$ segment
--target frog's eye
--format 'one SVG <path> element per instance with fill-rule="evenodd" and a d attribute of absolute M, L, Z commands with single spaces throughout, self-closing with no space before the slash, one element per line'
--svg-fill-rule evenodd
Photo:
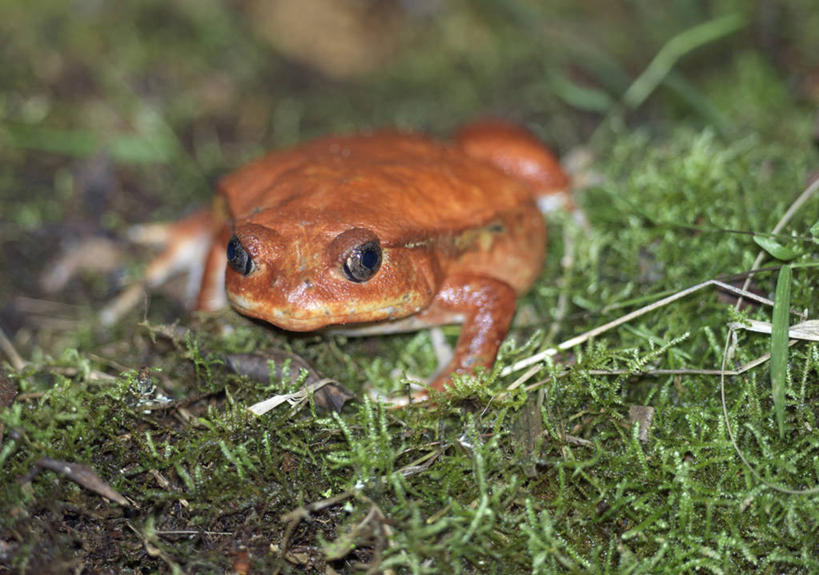
<path fill-rule="evenodd" d="M 344 259 L 343 270 L 348 279 L 354 282 L 360 283 L 368 280 L 374 276 L 380 268 L 382 260 L 382 251 L 378 240 L 371 240 L 354 247 L 349 251 Z"/>
<path fill-rule="evenodd" d="M 233 234 L 227 246 L 226 254 L 229 266 L 239 273 L 245 276 L 249 275 L 254 270 L 254 265 L 250 256 L 237 237 Z"/>

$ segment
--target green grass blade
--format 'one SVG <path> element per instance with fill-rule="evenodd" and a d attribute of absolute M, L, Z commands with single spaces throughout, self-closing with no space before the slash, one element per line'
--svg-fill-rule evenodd
<path fill-rule="evenodd" d="M 791 280 L 791 268 L 788 264 L 780 269 L 775 295 L 772 322 L 771 347 L 771 380 L 774 405 L 780 433 L 780 437 L 784 437 L 784 395 L 788 355 L 788 332 L 789 328 L 788 319 L 790 302 Z"/>
<path fill-rule="evenodd" d="M 638 108 L 664 79 L 679 59 L 688 53 L 704 45 L 715 41 L 734 32 L 744 26 L 746 21 L 736 13 L 725 16 L 713 19 L 686 30 L 669 40 L 657 54 L 649 65 L 629 88 L 623 97 L 624 104 L 632 109 Z"/>

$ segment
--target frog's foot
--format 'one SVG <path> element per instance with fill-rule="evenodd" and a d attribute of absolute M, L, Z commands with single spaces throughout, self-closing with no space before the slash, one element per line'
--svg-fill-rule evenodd
<path fill-rule="evenodd" d="M 419 314 L 388 324 L 392 328 L 400 327 L 406 329 L 391 329 L 392 332 L 458 323 L 463 324 L 453 357 L 436 374 L 429 385 L 411 389 L 407 395 L 387 398 L 373 395 L 374 399 L 389 403 L 395 408 L 417 403 L 429 403 L 428 389 L 443 390 L 447 387 L 453 374 L 473 373 L 479 366 L 490 370 L 495 361 L 498 350 L 509 329 L 516 305 L 516 294 L 513 288 L 501 280 L 476 274 L 462 274 L 451 277 L 446 280 L 430 306 Z M 359 328 L 354 335 L 365 335 Z M 374 333 L 368 329 L 367 335 Z"/>
<path fill-rule="evenodd" d="M 513 317 L 516 303 L 516 293 L 512 287 L 498 279 L 477 275 L 463 275 L 449 278 L 436 297 L 436 303 L 445 309 L 463 316 L 463 324 L 453 358 L 450 363 L 432 383 L 431 387 L 435 389 L 444 389 L 453 373 L 472 373 L 478 367 L 491 368 L 495 361 L 498 350 L 507 333 Z"/>
<path fill-rule="evenodd" d="M 163 247 L 162 251 L 148 265 L 141 280 L 129 286 L 114 299 L 105 306 L 100 313 L 100 321 L 106 325 L 113 324 L 141 301 L 146 291 L 162 285 L 174 274 L 183 271 L 188 273 L 188 299 L 192 300 L 194 295 L 199 288 L 205 267 L 206 256 L 214 237 L 214 219 L 210 210 L 203 210 L 194 213 L 178 221 L 170 223 L 138 225 L 131 228 L 128 233 L 129 240 L 136 244 Z"/>
<path fill-rule="evenodd" d="M 453 357 L 449 363 L 433 380 L 430 387 L 437 390 L 443 390 L 448 384 L 453 373 L 472 373 L 478 367 L 491 368 L 495 361 L 498 350 L 507 333 L 513 317 L 516 303 L 516 294 L 513 288 L 501 280 L 484 276 L 464 274 L 448 278 L 437 295 L 431 307 L 424 315 L 461 316 L 463 324 Z"/>

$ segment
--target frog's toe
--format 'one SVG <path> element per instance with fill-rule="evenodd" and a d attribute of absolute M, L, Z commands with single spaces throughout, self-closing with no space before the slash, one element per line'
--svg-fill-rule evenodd
<path fill-rule="evenodd" d="M 172 241 L 174 224 L 173 222 L 156 223 L 137 224 L 130 227 L 126 233 L 127 240 L 133 244 L 149 246 L 162 246 L 166 245 Z"/>

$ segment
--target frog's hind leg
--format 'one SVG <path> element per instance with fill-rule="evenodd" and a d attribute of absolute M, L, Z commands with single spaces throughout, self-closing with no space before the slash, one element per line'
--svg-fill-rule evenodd
<path fill-rule="evenodd" d="M 545 213 L 562 209 L 574 211 L 575 207 L 570 194 L 571 181 L 555 155 L 530 132 L 524 128 L 510 123 L 490 120 L 471 124 L 460 129 L 456 136 L 456 142 L 463 151 L 474 158 L 493 165 L 509 175 L 524 181 L 530 185 L 541 212 Z"/>
<path fill-rule="evenodd" d="M 145 292 L 165 283 L 169 277 L 181 271 L 188 272 L 188 294 L 190 301 L 200 284 L 205 266 L 205 257 L 214 239 L 214 218 L 211 210 L 200 210 L 176 222 L 161 224 L 150 224 L 134 226 L 129 230 L 128 237 L 133 243 L 151 246 L 162 246 L 163 250 L 148 264 L 141 280 L 129 286 L 103 308 L 100 314 L 101 323 L 111 325 L 117 321 L 144 298 Z"/>
<path fill-rule="evenodd" d="M 570 184 L 570 180 L 556 156 L 528 130 L 515 124 L 494 120 L 490 120 L 466 125 L 456 133 L 456 142 L 463 151 L 472 157 L 494 165 L 509 175 L 528 182 L 536 187 L 538 195 L 568 191 Z"/>

